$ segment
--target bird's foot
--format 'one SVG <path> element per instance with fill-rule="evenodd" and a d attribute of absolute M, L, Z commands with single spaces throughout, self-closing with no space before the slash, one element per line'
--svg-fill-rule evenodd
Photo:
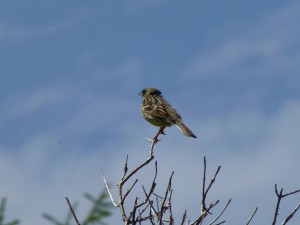
<path fill-rule="evenodd" d="M 155 144 L 159 141 L 161 140 L 156 137 L 152 138 L 154 139 L 148 138 L 147 139 L 148 141 L 154 144 Z"/>
<path fill-rule="evenodd" d="M 160 134 L 165 135 L 166 135 L 166 134 L 163 129 L 162 131 L 161 129 Z"/>

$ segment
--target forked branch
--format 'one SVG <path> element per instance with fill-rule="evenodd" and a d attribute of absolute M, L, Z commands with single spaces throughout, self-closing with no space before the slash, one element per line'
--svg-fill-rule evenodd
<path fill-rule="evenodd" d="M 272 225 L 275 225 L 277 220 L 277 218 L 279 214 L 279 210 L 281 202 L 282 199 L 288 196 L 293 195 L 300 192 L 300 189 L 295 191 L 290 192 L 285 194 L 283 194 L 283 188 L 280 189 L 280 191 L 278 191 L 277 184 L 275 184 L 275 193 L 277 197 L 277 202 L 273 219 Z M 288 222 L 294 215 L 298 210 L 300 206 L 300 202 L 296 207 L 286 218 L 282 224 L 283 225 L 287 224 Z"/>
<path fill-rule="evenodd" d="M 138 183 L 138 179 L 135 179 L 129 186 L 128 183 L 132 177 L 140 171 L 154 159 L 153 150 L 155 144 L 158 143 L 157 136 L 162 133 L 158 133 L 155 139 L 151 140 L 150 154 L 149 154 L 148 158 L 130 172 L 128 168 L 128 155 L 126 158 L 121 178 L 117 186 L 118 199 L 116 203 L 102 172 L 102 177 L 111 200 L 114 206 L 120 209 L 122 219 L 125 225 L 138 224 L 145 222 L 152 225 L 174 225 L 173 207 L 172 198 L 173 191 L 172 184 L 172 180 L 174 172 L 170 175 L 168 184 L 163 195 L 156 194 L 157 181 L 156 180 L 158 171 L 157 164 L 155 160 L 154 175 L 148 189 L 143 185 L 141 185 L 144 197 L 140 198 L 132 194 Z M 199 216 L 192 222 L 188 219 L 187 210 L 185 210 L 181 219 L 180 225 L 204 225 L 204 221 L 208 218 L 211 217 L 211 222 L 206 222 L 207 225 L 217 225 L 224 224 L 225 220 L 219 221 L 222 216 L 227 209 L 231 202 L 230 198 L 219 213 L 215 212 L 215 206 L 219 204 L 220 200 L 216 200 L 213 202 L 208 202 L 207 198 L 213 186 L 222 166 L 219 166 L 209 181 L 207 181 L 207 166 L 206 157 L 204 157 L 203 163 L 202 192 L 201 207 L 199 211 Z M 298 190 L 284 194 L 282 188 L 279 192 L 275 184 L 275 191 L 277 198 L 277 202 L 272 225 L 276 224 L 279 208 L 282 199 L 286 197 L 300 192 L 300 190 Z M 286 218 L 282 224 L 282 225 L 286 225 L 294 215 L 300 209 L 300 202 Z M 246 225 L 249 225 L 257 211 L 257 207 L 255 209 L 246 223 Z M 128 207 L 129 197 L 133 203 L 132 207 Z M 127 190 L 124 190 L 125 185 L 128 186 Z M 125 208 L 125 202 L 127 203 Z"/>

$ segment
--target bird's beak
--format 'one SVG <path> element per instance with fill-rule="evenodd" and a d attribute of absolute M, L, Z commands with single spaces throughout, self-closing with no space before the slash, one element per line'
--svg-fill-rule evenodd
<path fill-rule="evenodd" d="M 142 94 L 140 92 L 138 95 L 142 96 Z"/>

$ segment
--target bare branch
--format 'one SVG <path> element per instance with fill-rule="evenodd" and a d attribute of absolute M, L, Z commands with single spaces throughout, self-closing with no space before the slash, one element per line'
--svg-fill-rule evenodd
<path fill-rule="evenodd" d="M 161 207 L 161 209 L 159 213 L 160 217 L 159 224 L 162 225 L 163 223 L 163 215 L 166 209 L 170 207 L 169 206 L 165 206 L 165 203 L 170 192 L 171 192 L 172 178 L 174 174 L 174 170 L 171 174 L 171 175 L 169 179 L 167 190 L 166 189 L 165 195 L 162 202 Z"/>
<path fill-rule="evenodd" d="M 77 225 L 81 225 L 80 224 L 76 216 L 74 211 L 68 198 L 66 197 L 65 197 L 71 212 L 72 212 L 72 214 Z"/>
<path fill-rule="evenodd" d="M 172 178 L 174 174 L 174 170 L 171 174 L 171 175 L 169 179 L 167 190 L 166 190 L 164 198 L 162 204 L 163 207 L 165 203 L 167 199 L 167 197 L 168 195 L 171 190 L 172 182 Z"/>
<path fill-rule="evenodd" d="M 277 202 L 275 211 L 273 220 L 272 225 L 275 225 L 276 223 L 277 218 L 281 201 L 283 198 L 297 193 L 300 192 L 300 190 L 293 191 L 285 194 L 283 194 L 283 189 L 282 187 L 278 193 L 277 184 L 275 184 L 275 193 L 277 197 Z M 300 206 L 299 207 L 297 206 L 293 212 L 291 212 L 283 223 L 284 224 L 286 224 L 293 216 L 299 208 Z"/>
<path fill-rule="evenodd" d="M 126 176 L 128 169 L 128 156 L 127 154 L 126 159 L 124 166 L 123 173 L 121 180 L 124 180 L 125 175 Z"/>
<path fill-rule="evenodd" d="M 249 219 L 246 224 L 247 225 L 249 225 L 251 221 L 256 213 L 258 209 L 257 206 L 254 211 L 251 215 Z"/>
<path fill-rule="evenodd" d="M 300 192 L 300 189 L 289 193 L 283 194 L 282 197 L 284 197 L 295 194 L 299 192 Z"/>
<path fill-rule="evenodd" d="M 171 201 L 173 190 L 171 189 L 169 194 L 168 205 L 170 214 L 169 219 L 170 217 L 170 225 L 173 225 L 174 223 L 174 219 L 172 209 L 172 202 Z"/>
<path fill-rule="evenodd" d="M 143 185 L 142 187 L 145 195 L 146 195 L 146 200 L 144 201 L 147 201 L 150 207 L 150 213 L 153 213 L 155 217 L 158 217 L 158 213 L 153 206 L 153 203 L 150 199 L 151 193 L 152 195 L 153 190 L 150 190 L 149 194 L 147 194 L 145 189 Z"/>
<path fill-rule="evenodd" d="M 204 155 L 204 159 L 203 163 L 204 167 L 203 172 L 203 177 L 202 194 L 202 202 L 201 211 L 202 213 L 206 211 L 206 198 L 209 191 L 215 181 L 216 178 L 221 168 L 221 166 L 219 166 L 213 177 L 214 178 L 211 178 L 210 182 L 207 188 L 205 187 L 206 181 L 206 158 Z"/>
<path fill-rule="evenodd" d="M 128 196 L 131 191 L 135 185 L 138 181 L 138 179 L 136 179 L 134 183 L 132 185 L 126 192 L 124 195 L 124 196 L 120 202 L 119 204 L 122 204 L 127 196 Z"/>
<path fill-rule="evenodd" d="M 144 193 L 146 197 L 146 199 L 144 201 L 145 203 L 149 201 L 150 196 L 152 195 L 154 190 L 156 186 L 157 169 L 157 161 L 155 161 L 155 173 L 154 177 L 152 181 L 152 184 L 150 190 L 148 194 L 147 193 L 143 185 L 142 186 Z"/>
<path fill-rule="evenodd" d="M 172 185 L 172 179 L 175 171 L 171 173 L 167 187 L 163 196 L 159 193 L 155 193 L 155 189 L 157 185 L 156 180 L 158 171 L 157 166 L 157 161 L 155 161 L 155 172 L 149 189 L 141 185 L 145 196 L 141 200 L 136 196 L 133 205 L 129 210 L 127 206 L 125 208 L 125 203 L 137 185 L 138 179 L 135 180 L 129 187 L 125 193 L 124 187 L 133 176 L 146 166 L 154 159 L 153 152 L 154 145 L 158 142 L 157 138 L 152 140 L 150 150 L 150 154 L 147 159 L 130 172 L 128 168 L 128 156 L 127 154 L 121 178 L 117 185 L 118 191 L 118 202 L 114 201 L 113 197 L 102 171 L 102 177 L 111 200 L 115 207 L 119 208 L 124 224 L 127 225 L 135 224 L 133 225 L 141 224 L 146 221 L 152 225 L 156 224 L 163 225 L 163 224 L 174 225 L 173 209 L 172 204 L 172 196 L 173 192 Z M 187 212 L 185 209 L 180 225 L 198 225 L 203 224 L 204 220 L 208 215 L 212 214 L 212 209 L 221 201 L 217 200 L 212 203 L 207 202 L 207 196 L 212 187 L 221 168 L 220 165 L 209 182 L 206 181 L 207 173 L 207 168 L 206 159 L 204 156 L 203 166 L 204 164 L 203 177 L 201 210 L 199 216 L 192 224 L 187 217 Z M 225 223 L 225 221 L 217 222 L 226 210 L 231 202 L 230 198 L 222 210 L 208 225 L 219 225 Z"/>
<path fill-rule="evenodd" d="M 204 155 L 204 159 L 203 163 L 204 167 L 203 172 L 203 178 L 202 193 L 202 203 L 201 212 L 205 211 L 206 207 L 205 199 L 206 200 L 205 188 L 206 184 L 205 186 L 206 178 L 206 158 Z"/>
<path fill-rule="evenodd" d="M 113 198 L 112 194 L 110 190 L 107 182 L 105 178 L 104 177 L 103 171 L 101 168 L 101 173 L 102 171 L 101 175 L 103 180 L 105 184 L 105 186 L 106 188 L 112 203 L 114 203 L 112 204 L 116 207 L 119 205 L 117 204 L 116 204 Z"/>
<path fill-rule="evenodd" d="M 121 181 L 118 185 L 118 186 L 122 186 L 123 184 L 127 182 L 128 179 L 138 171 L 145 166 L 154 159 L 154 156 L 153 155 L 149 155 L 149 157 L 140 165 L 131 171 L 126 177 L 124 175 L 121 180 Z M 126 161 L 126 167 L 127 165 L 127 159 Z"/>
<path fill-rule="evenodd" d="M 225 223 L 227 221 L 221 221 L 221 222 L 216 224 L 216 225 L 220 225 Z"/>
<path fill-rule="evenodd" d="M 300 202 L 296 207 L 288 216 L 282 224 L 283 225 L 287 224 L 287 223 L 294 215 L 300 207 Z"/>
<path fill-rule="evenodd" d="M 185 210 L 181 221 L 180 225 L 184 225 L 184 223 L 186 219 L 187 210 Z"/>
<path fill-rule="evenodd" d="M 283 189 L 280 190 L 280 193 L 279 193 L 277 188 L 277 184 L 275 184 L 275 192 L 278 198 L 277 197 L 277 202 L 275 211 L 273 220 L 272 225 L 275 225 L 276 223 L 277 218 L 280 204 L 282 197 L 282 195 Z"/>
<path fill-rule="evenodd" d="M 212 208 L 216 206 L 219 202 L 219 201 L 218 199 L 215 203 L 211 203 L 208 208 L 204 210 L 206 211 L 203 211 L 199 217 L 193 222 L 192 221 L 191 225 L 199 225 L 202 221 L 203 223 L 203 220 L 207 215 Z"/>
<path fill-rule="evenodd" d="M 149 155 L 149 157 L 140 165 L 134 169 L 126 176 L 128 169 L 128 157 L 127 157 L 124 168 L 124 172 L 120 182 L 117 184 L 119 196 L 119 202 L 118 206 L 120 209 L 123 221 L 128 221 L 124 206 L 124 202 L 129 193 L 130 192 L 137 181 L 133 184 L 133 186 L 129 189 L 123 197 L 123 187 L 126 182 L 136 173 L 142 168 L 151 162 L 154 158 L 154 156 L 153 155 Z"/>
<path fill-rule="evenodd" d="M 131 216 L 132 220 L 131 220 L 133 225 L 137 224 L 136 223 L 136 217 L 135 216 L 137 208 L 136 206 L 137 204 L 137 199 L 136 197 L 133 209 L 131 213 Z"/>
<path fill-rule="evenodd" d="M 221 166 L 219 166 L 213 178 L 212 177 L 208 187 L 205 192 L 205 196 L 206 195 L 215 181 L 216 177 L 218 174 L 221 168 Z"/>
<path fill-rule="evenodd" d="M 211 225 L 217 221 L 222 215 L 225 211 L 231 202 L 231 198 L 230 198 L 225 206 L 219 215 L 210 223 L 208 224 Z"/>

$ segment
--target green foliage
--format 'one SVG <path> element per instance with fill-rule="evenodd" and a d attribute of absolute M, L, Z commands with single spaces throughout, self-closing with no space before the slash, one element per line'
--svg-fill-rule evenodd
<path fill-rule="evenodd" d="M 90 210 L 85 218 L 81 223 L 81 225 L 105 225 L 104 221 L 103 223 L 103 219 L 104 219 L 112 214 L 112 210 L 113 206 L 109 199 L 109 197 L 106 191 L 107 190 L 103 190 L 96 198 L 91 195 L 87 193 L 84 194 L 84 197 L 92 203 L 92 206 Z M 42 216 L 47 220 L 51 222 L 56 225 L 69 225 L 74 224 L 74 219 L 72 214 L 70 210 L 69 210 L 64 221 L 65 222 L 60 222 L 59 220 L 52 216 L 48 214 L 44 213 Z M 77 207 L 78 207 L 78 203 L 75 203 L 72 207 L 75 212 Z"/>
<path fill-rule="evenodd" d="M 4 220 L 5 219 L 4 215 L 6 203 L 6 198 L 2 198 L 0 202 L 0 225 L 16 225 L 20 223 L 20 221 L 18 220 L 14 220 L 10 222 L 5 223 Z"/>

